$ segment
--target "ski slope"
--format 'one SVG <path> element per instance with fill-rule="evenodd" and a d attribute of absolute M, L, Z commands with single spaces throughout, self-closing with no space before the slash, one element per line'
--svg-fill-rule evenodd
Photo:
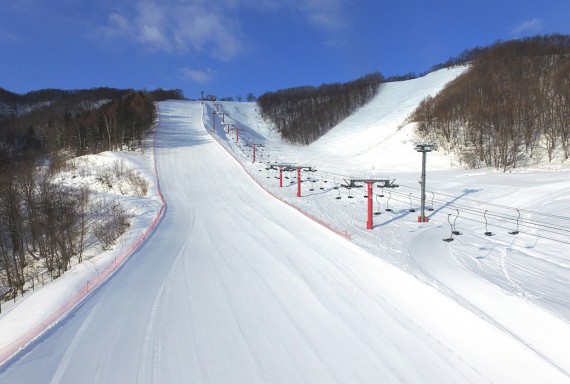
<path fill-rule="evenodd" d="M 0 383 L 154 382 L 255 383 L 371 383 L 435 382 L 440 383 L 570 383 L 570 362 L 566 356 L 570 339 L 569 250 L 562 237 L 536 226 L 522 226 L 520 235 L 510 235 L 514 221 L 490 221 L 496 236 L 485 236 L 482 210 L 511 212 L 513 206 L 522 210 L 526 220 L 542 220 L 542 214 L 564 226 L 560 213 L 567 206 L 568 171 L 526 170 L 502 175 L 489 170 L 467 171 L 446 154 L 429 153 L 428 189 L 437 192 L 429 223 L 416 223 L 417 213 L 409 212 L 408 193 L 417 194 L 421 156 L 413 150 L 413 127 L 404 120 L 421 98 L 434 93 L 464 69 L 437 71 L 421 79 L 385 85 L 374 100 L 310 147 L 295 147 L 283 142 L 259 116 L 254 103 L 222 103 L 226 121 L 241 129 L 238 144 L 213 113 L 215 106 L 196 102 L 165 102 L 160 105 L 161 121 L 157 129 L 155 152 L 158 177 L 168 207 L 157 229 L 116 274 L 58 324 L 0 368 Z M 401 186 L 387 202 L 387 191 L 375 190 L 375 227 L 365 230 L 366 202 L 360 189 L 351 192 L 355 199 L 347 199 L 348 190 L 333 188 L 351 176 L 395 178 Z M 302 197 L 296 197 L 295 175 L 287 174 L 283 188 L 266 165 L 275 161 L 314 165 L 318 172 L 303 175 Z M 458 209 L 457 228 L 464 232 L 451 243 L 441 241 L 451 235 L 448 220 Z M 251 142 L 264 143 L 257 154 L 265 163 L 251 163 Z M 290 204 L 349 237 L 350 241 L 307 217 Z M 0 318 L 0 327 L 9 326 L 10 315 Z M 410 201 L 417 206 L 417 195 Z"/>

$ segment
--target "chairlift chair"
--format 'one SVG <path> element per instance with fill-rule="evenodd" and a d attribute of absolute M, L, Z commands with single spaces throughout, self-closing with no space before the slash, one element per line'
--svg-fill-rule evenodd
<path fill-rule="evenodd" d="M 517 225 L 516 229 L 512 231 L 508 232 L 509 234 L 513 235 L 517 235 L 519 232 L 519 223 L 520 215 L 520 211 L 521 210 L 517 209 L 518 215 L 516 223 Z"/>
<path fill-rule="evenodd" d="M 416 209 L 413 208 L 412 203 L 412 198 L 411 200 L 412 193 L 410 193 L 409 196 L 410 203 L 410 207 L 409 212 L 416 212 Z"/>
<path fill-rule="evenodd" d="M 389 192 L 387 192 L 389 196 L 387 200 L 385 211 L 390 212 L 394 211 L 390 208 L 389 207 L 389 202 L 391 198 L 391 193 Z"/>
<path fill-rule="evenodd" d="M 381 188 L 381 193 L 377 196 L 381 197 L 384 197 L 384 191 L 383 193 L 384 189 L 384 185 L 379 185 L 377 186 Z"/>
<path fill-rule="evenodd" d="M 339 187 L 337 183 L 336 184 L 336 179 L 337 178 L 333 177 L 333 185 L 334 183 L 333 189 L 337 190 L 338 188 L 339 190 Z"/>
<path fill-rule="evenodd" d="M 342 198 L 341 197 L 340 189 L 337 188 L 338 194 L 338 195 L 334 198 L 338 200 Z"/>
<path fill-rule="evenodd" d="M 432 192 L 431 191 L 432 197 L 431 202 L 431 206 L 426 210 L 430 211 L 434 211 L 433 204 L 434 197 L 434 193 Z"/>
<path fill-rule="evenodd" d="M 462 235 L 462 233 L 460 231 L 456 230 L 456 221 L 459 216 L 459 211 L 460 210 L 456 209 L 457 211 L 457 215 L 454 220 L 454 222 L 452 228 L 452 234 L 457 235 Z"/>
<path fill-rule="evenodd" d="M 444 240 L 442 241 L 449 242 L 454 241 L 453 235 L 454 233 L 454 229 L 453 231 L 454 225 L 453 226 L 451 222 L 450 219 L 451 214 L 448 214 L 448 222 L 451 228 L 451 233 L 450 237 L 442 239 Z"/>
<path fill-rule="evenodd" d="M 380 209 L 380 203 L 378 199 L 378 197 L 381 195 L 376 195 L 377 209 L 378 210 L 374 212 L 374 215 L 379 215 L 381 214 Z"/>
<path fill-rule="evenodd" d="M 484 234 L 487 236 L 493 236 L 496 235 L 492 232 L 488 230 L 488 222 L 486 216 L 487 211 L 486 209 L 484 213 L 485 225 L 485 230 Z"/>

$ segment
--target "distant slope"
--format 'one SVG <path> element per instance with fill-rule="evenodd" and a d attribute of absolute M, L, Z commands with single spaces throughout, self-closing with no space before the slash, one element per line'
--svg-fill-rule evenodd
<path fill-rule="evenodd" d="M 356 111 L 315 142 L 307 146 L 292 145 L 283 139 L 273 124 L 262 118 L 259 106 L 255 103 L 231 102 L 220 102 L 227 115 L 225 121 L 239 128 L 254 141 L 265 144 L 271 149 L 272 157 L 263 161 L 294 162 L 303 162 L 334 173 L 334 164 L 342 163 L 347 170 L 353 168 L 355 172 L 376 173 L 380 171 L 405 171 L 418 168 L 420 158 L 414 148 L 416 123 L 408 124 L 408 118 L 422 100 L 439 92 L 450 82 L 468 70 L 468 66 L 438 70 L 416 79 L 381 84 L 376 96 L 368 103 Z M 438 152 L 430 155 L 429 163 L 430 169 L 448 169 L 452 163 L 458 165 L 454 157 Z M 208 109 L 204 117 L 207 124 L 211 124 L 212 110 Z M 277 154 L 287 153 L 286 158 Z"/>
<path fill-rule="evenodd" d="M 274 92 L 268 92 L 260 96 L 257 101 L 263 117 L 273 123 L 284 139 L 292 143 L 306 145 L 313 142 L 324 135 L 333 127 L 365 104 L 376 95 L 380 85 L 383 81 L 383 76 L 377 72 L 346 83 L 323 84 L 319 87 L 307 86 L 285 89 Z"/>
<path fill-rule="evenodd" d="M 309 146 L 312 150 L 335 157 L 339 157 L 366 166 L 370 169 L 409 169 L 408 163 L 402 162 L 402 156 L 394 156 L 395 151 L 406 151 L 414 155 L 413 140 L 415 124 L 407 124 L 407 119 L 424 98 L 436 95 L 445 85 L 465 72 L 469 67 L 464 66 L 439 70 L 417 79 L 382 84 L 377 94 L 370 102 L 332 129 L 325 135 Z M 416 155 L 410 158 L 415 168 L 417 164 Z M 449 166 L 448 159 L 444 165 Z"/>

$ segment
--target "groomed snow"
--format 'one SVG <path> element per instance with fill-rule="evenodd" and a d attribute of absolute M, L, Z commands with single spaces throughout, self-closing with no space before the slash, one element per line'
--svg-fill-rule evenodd
<path fill-rule="evenodd" d="M 570 362 L 566 356 L 570 338 L 570 249 L 566 239 L 564 210 L 570 206 L 568 172 L 563 164 L 555 173 L 548 164 L 504 174 L 488 170 L 467 171 L 451 156 L 435 152 L 428 155 L 428 190 L 434 203 L 427 223 L 418 223 L 410 205 L 417 209 L 421 155 L 414 151 L 413 124 L 407 124 L 406 117 L 423 97 L 435 94 L 447 82 L 459 75 L 465 68 L 439 71 L 420 79 L 383 85 L 378 97 L 308 148 L 284 144 L 259 116 L 255 103 L 222 103 L 226 122 L 242 129 L 238 145 L 212 113 L 216 106 L 194 102 L 161 102 L 155 149 L 157 170 L 167 208 L 154 233 L 114 276 L 63 320 L 0 369 L 0 382 L 148 382 L 263 383 L 320 382 L 367 383 L 372 382 L 503 383 L 570 382 Z M 389 177 L 401 186 L 391 191 L 375 189 L 374 230 L 365 230 L 366 204 L 362 189 L 350 190 L 332 188 L 350 177 Z M 44 287 L 0 319 L 0 349 L 14 338 L 16 313 L 27 313 L 33 320 L 37 305 L 30 300 L 48 290 Z M 279 187 L 276 171 L 265 169 L 270 162 L 315 165 L 317 172 L 303 175 L 302 197 L 297 197 L 293 174 L 286 173 L 285 186 Z M 272 195 L 351 237 L 350 241 L 317 223 Z M 266 163 L 251 163 L 251 148 L 242 143 L 264 143 L 256 155 Z M 525 220 L 518 235 L 508 234 L 514 227 L 518 208 Z M 494 236 L 485 236 L 484 210 L 497 214 L 489 219 Z M 451 242 L 441 241 L 450 236 L 449 219 L 462 233 Z M 52 289 L 66 291 L 67 274 Z"/>

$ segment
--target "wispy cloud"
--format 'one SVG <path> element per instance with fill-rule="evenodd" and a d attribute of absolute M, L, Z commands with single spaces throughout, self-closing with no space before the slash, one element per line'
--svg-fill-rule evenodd
<path fill-rule="evenodd" d="M 182 77 L 197 83 L 202 84 L 208 83 L 215 75 L 215 71 L 209 68 L 202 70 L 195 69 L 189 68 L 183 68 L 182 71 Z"/>
<path fill-rule="evenodd" d="M 20 41 L 19 37 L 16 35 L 6 30 L 0 26 L 0 43 L 16 43 Z"/>
<path fill-rule="evenodd" d="M 188 3 L 173 1 L 164 1 L 160 2 L 149 0 L 138 2 L 134 10 L 110 13 L 106 25 L 100 26 L 99 31 L 106 39 L 119 39 L 135 43 L 151 52 L 162 52 L 172 54 L 187 53 L 191 51 L 200 53 L 206 51 L 212 56 L 222 60 L 229 60 L 242 52 L 243 46 L 239 38 L 239 26 L 217 9 L 212 6 L 210 2 L 192 1 Z"/>
<path fill-rule="evenodd" d="M 529 33 L 536 33 L 543 29 L 543 23 L 541 19 L 533 18 L 535 19 L 528 20 L 521 23 L 512 28 L 511 31 L 512 35 L 516 36 L 520 36 Z"/>
<path fill-rule="evenodd" d="M 227 61 L 231 60 L 245 51 L 245 40 L 241 33 L 240 13 L 254 11 L 261 14 L 265 12 L 293 11 L 302 15 L 313 27 L 326 32 L 333 32 L 342 29 L 346 24 L 343 11 L 346 0 L 219 0 L 215 2 L 203 0 L 162 0 L 140 0 L 133 3 L 122 2 L 120 8 L 108 14 L 106 23 L 97 29 L 99 35 L 108 39 L 125 41 L 139 45 L 149 52 L 175 54 L 197 53 L 206 54 L 217 59 Z"/>
<path fill-rule="evenodd" d="M 309 0 L 307 1 L 300 1 L 299 6 L 301 10 L 306 16 L 310 23 L 321 29 L 329 31 L 337 30 L 343 28 L 346 24 L 343 11 L 344 0 Z"/>
<path fill-rule="evenodd" d="M 317 28 L 324 30 L 331 31 L 339 29 L 347 24 L 345 17 L 346 13 L 345 6 L 348 0 L 226 0 L 233 5 L 245 5 L 260 12 L 271 11 L 293 10 L 300 13 L 310 24 Z"/>

